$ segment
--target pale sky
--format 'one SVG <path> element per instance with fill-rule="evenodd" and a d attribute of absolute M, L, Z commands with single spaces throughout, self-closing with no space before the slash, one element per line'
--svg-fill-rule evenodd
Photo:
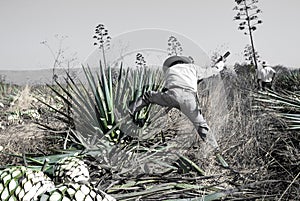
<path fill-rule="evenodd" d="M 49 50 L 39 42 L 46 40 L 54 50 L 58 46 L 54 36 L 56 34 L 69 36 L 63 43 L 70 54 L 76 52 L 79 62 L 83 62 L 95 49 L 92 38 L 95 27 L 101 22 L 107 27 L 112 38 L 126 32 L 139 29 L 150 28 L 169 30 L 181 34 L 195 42 L 199 46 L 209 55 L 216 50 L 223 51 L 230 50 L 232 54 L 228 60 L 230 64 L 243 61 L 242 51 L 250 39 L 238 30 L 238 22 L 233 21 L 236 12 L 231 9 L 235 6 L 235 0 L 115 0 L 0 0 L 0 70 L 37 69 L 52 68 L 53 60 Z M 300 29 L 299 21 L 300 17 L 300 0 L 260 0 L 258 6 L 264 12 L 259 16 L 263 23 L 254 34 L 255 46 L 261 57 L 271 65 L 282 65 L 290 67 L 300 67 L 300 60 L 298 54 L 300 50 L 300 39 L 299 35 Z"/>

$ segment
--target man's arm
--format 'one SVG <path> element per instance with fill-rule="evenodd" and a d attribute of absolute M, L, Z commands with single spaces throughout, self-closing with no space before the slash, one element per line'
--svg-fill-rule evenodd
<path fill-rule="evenodd" d="M 230 55 L 230 52 L 228 50 L 224 55 L 220 56 L 218 60 L 206 68 L 202 68 L 196 65 L 195 66 L 197 73 L 197 84 L 198 84 L 203 81 L 203 79 L 219 74 L 221 70 L 222 71 L 224 69 L 225 65 L 226 58 Z"/>
<path fill-rule="evenodd" d="M 224 55 L 220 56 L 218 60 L 214 62 L 215 63 L 211 66 L 216 68 L 218 69 L 219 68 L 223 69 L 225 65 L 226 58 L 230 55 L 230 53 L 228 50 Z"/>
<path fill-rule="evenodd" d="M 273 72 L 271 84 L 273 85 L 274 79 L 276 75 L 276 71 L 273 69 L 272 68 Z"/>

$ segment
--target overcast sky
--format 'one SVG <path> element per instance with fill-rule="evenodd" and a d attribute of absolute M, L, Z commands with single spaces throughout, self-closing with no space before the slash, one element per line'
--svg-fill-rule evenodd
<path fill-rule="evenodd" d="M 99 23 L 103 23 L 107 27 L 112 38 L 126 32 L 146 28 L 154 28 L 168 30 L 184 35 L 196 43 L 209 55 L 215 50 L 223 52 L 229 49 L 232 53 L 228 61 L 230 64 L 243 61 L 242 52 L 249 39 L 243 32 L 237 30 L 238 23 L 232 20 L 236 13 L 232 9 L 235 5 L 234 0 L 117 0 L 0 0 L 0 69 L 14 70 L 21 69 L 33 69 L 50 68 L 53 64 L 53 59 L 48 49 L 39 43 L 46 40 L 53 49 L 57 49 L 57 40 L 53 37 L 56 34 L 69 36 L 64 42 L 64 47 L 68 48 L 68 54 L 77 52 L 78 61 L 83 62 L 94 49 L 92 36 L 95 28 Z M 300 0 L 260 0 L 258 7 L 264 11 L 260 16 L 263 23 L 254 34 L 255 46 L 261 57 L 271 65 L 281 64 L 285 66 L 300 67 L 300 62 L 298 54 L 300 50 L 299 24 L 300 14 Z"/>

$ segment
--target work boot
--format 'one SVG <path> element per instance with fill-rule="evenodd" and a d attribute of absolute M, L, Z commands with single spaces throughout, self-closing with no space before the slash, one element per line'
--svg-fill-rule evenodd
<path fill-rule="evenodd" d="M 133 101 L 129 103 L 128 107 L 128 111 L 132 117 L 133 115 L 134 117 L 136 110 L 136 101 Z"/>
<path fill-rule="evenodd" d="M 148 105 L 149 103 L 146 96 L 147 92 L 146 91 L 145 95 L 142 96 L 137 99 L 130 102 L 129 101 L 128 109 L 130 114 L 133 115 L 134 115 L 142 109 L 143 107 Z"/>
<path fill-rule="evenodd" d="M 199 135 L 204 142 L 206 142 L 208 132 L 208 128 L 204 127 L 199 127 L 197 131 Z"/>

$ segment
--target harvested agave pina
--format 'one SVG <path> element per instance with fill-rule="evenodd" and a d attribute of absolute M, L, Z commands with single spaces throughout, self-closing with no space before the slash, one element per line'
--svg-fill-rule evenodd
<path fill-rule="evenodd" d="M 39 196 L 39 201 L 116 201 L 116 199 L 102 191 L 87 184 L 71 183 L 67 183 L 69 184 L 61 184 L 59 185 L 55 188 L 46 192 L 43 194 Z"/>
<path fill-rule="evenodd" d="M 90 177 L 87 165 L 83 162 L 85 161 L 79 159 L 79 158 L 73 156 L 71 157 L 67 157 L 62 159 L 57 162 L 54 168 L 54 178 L 55 182 L 59 183 L 76 182 L 87 182 L 90 178 Z"/>
<path fill-rule="evenodd" d="M 42 193 L 55 187 L 54 184 L 49 177 L 42 172 L 43 171 L 29 169 L 23 166 L 18 166 L 9 168 L 0 171 L 0 201 L 12 201 L 16 200 L 21 201 L 33 201 L 37 200 L 38 195 L 42 194 Z"/>

